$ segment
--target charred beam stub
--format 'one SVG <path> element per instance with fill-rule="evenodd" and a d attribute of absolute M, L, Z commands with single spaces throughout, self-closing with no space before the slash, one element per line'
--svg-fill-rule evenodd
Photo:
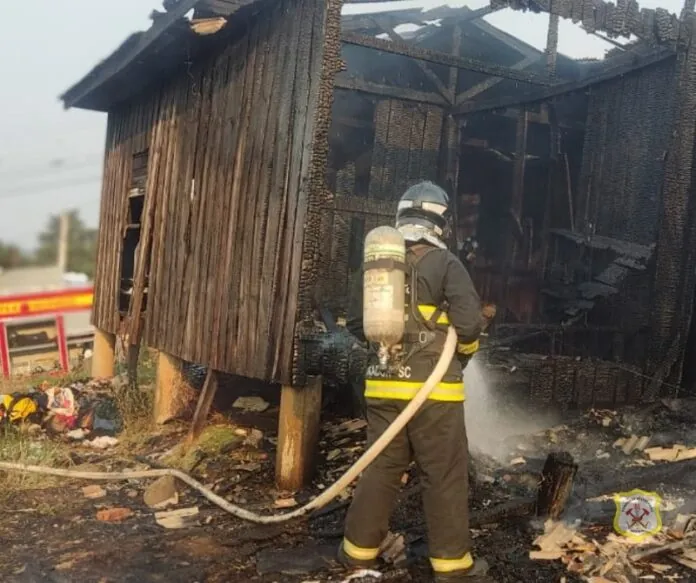
<path fill-rule="evenodd" d="M 367 81 L 363 79 L 355 77 L 346 78 L 338 76 L 334 82 L 334 86 L 339 89 L 351 90 L 378 96 L 387 97 L 420 103 L 425 103 L 444 107 L 449 104 L 441 95 L 407 88 L 385 85 Z"/>
<path fill-rule="evenodd" d="M 551 0 L 551 4 L 552 8 L 549 20 L 546 49 L 547 69 L 550 78 L 556 78 L 556 73 L 558 50 L 559 20 L 559 15 L 553 12 L 554 0 Z"/>
<path fill-rule="evenodd" d="M 558 519 L 563 512 L 572 490 L 574 480 L 578 467 L 571 455 L 566 452 L 550 453 L 542 471 L 539 488 L 537 493 L 536 512 L 536 517 Z"/>
<path fill-rule="evenodd" d="M 480 73 L 514 80 L 534 85 L 550 86 L 552 82 L 546 77 L 490 63 L 413 46 L 406 43 L 386 40 L 354 33 L 344 33 L 341 38 L 342 42 L 421 60 Z"/>

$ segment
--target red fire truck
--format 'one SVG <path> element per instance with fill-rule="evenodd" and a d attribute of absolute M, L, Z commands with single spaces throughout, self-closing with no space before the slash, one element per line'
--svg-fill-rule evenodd
<path fill-rule="evenodd" d="M 66 334 L 66 319 L 81 313 L 88 320 L 93 301 L 93 288 L 89 286 L 69 287 L 59 290 L 9 295 L 0 295 L 0 375 L 7 377 L 11 375 L 22 374 L 59 369 L 65 371 L 70 370 L 71 353 L 82 352 L 87 345 L 92 343 L 92 335 L 87 330 L 75 335 Z"/>

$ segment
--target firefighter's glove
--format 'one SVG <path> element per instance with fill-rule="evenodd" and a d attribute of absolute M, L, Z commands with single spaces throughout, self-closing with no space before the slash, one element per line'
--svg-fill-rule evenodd
<path fill-rule="evenodd" d="M 477 340 L 470 343 L 458 343 L 457 348 L 457 357 L 463 369 L 465 369 L 468 364 L 478 350 L 479 348 L 479 341 Z"/>
<path fill-rule="evenodd" d="M 486 332 L 492 323 L 497 313 L 497 307 L 493 304 L 485 304 L 482 309 L 482 332 Z"/>

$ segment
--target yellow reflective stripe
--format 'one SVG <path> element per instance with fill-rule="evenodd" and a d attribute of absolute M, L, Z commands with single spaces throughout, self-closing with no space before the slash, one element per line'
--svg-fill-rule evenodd
<path fill-rule="evenodd" d="M 479 340 L 467 344 L 465 343 L 459 343 L 457 347 L 457 353 L 465 355 L 471 355 L 479 350 Z"/>
<path fill-rule="evenodd" d="M 400 381 L 395 381 L 376 379 L 367 379 L 365 385 L 365 398 L 408 400 L 413 399 L 423 385 L 423 382 Z M 460 402 L 465 400 L 465 395 L 464 384 L 461 382 L 443 382 L 438 384 L 428 398 L 433 400 L 453 402 Z"/>
<path fill-rule="evenodd" d="M 421 314 L 425 319 L 430 319 L 437 309 L 437 306 L 427 305 L 419 305 L 418 307 Z M 436 322 L 437 324 L 448 325 L 450 324 L 447 313 L 442 312 L 439 316 Z"/>
<path fill-rule="evenodd" d="M 458 559 L 447 559 L 429 558 L 434 571 L 440 573 L 450 573 L 456 571 L 466 570 L 471 568 L 474 563 L 473 558 L 470 552 L 467 552 L 464 556 Z"/>
<path fill-rule="evenodd" d="M 343 540 L 343 550 L 351 558 L 361 561 L 369 561 L 377 558 L 379 554 L 379 548 L 362 548 L 355 545 L 345 538 Z"/>

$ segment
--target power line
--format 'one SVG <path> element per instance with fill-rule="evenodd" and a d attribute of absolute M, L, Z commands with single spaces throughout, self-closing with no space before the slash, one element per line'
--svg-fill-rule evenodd
<path fill-rule="evenodd" d="M 5 200 L 14 198 L 34 196 L 47 193 L 53 190 L 68 188 L 73 186 L 77 186 L 100 183 L 103 176 L 94 176 L 87 178 L 79 179 L 62 182 L 57 182 L 49 183 L 44 186 L 38 185 L 28 188 L 21 188 L 0 192 L 0 200 Z"/>
<path fill-rule="evenodd" d="M 54 165 L 50 162 L 39 166 L 35 166 L 33 170 L 31 167 L 24 167 L 20 173 L 17 168 L 3 172 L 0 168 L 0 179 L 14 182 L 18 179 L 21 180 L 27 178 L 31 180 L 39 178 L 53 178 L 59 175 L 89 168 L 97 168 L 101 169 L 103 166 L 103 159 L 83 159 L 78 163 Z"/>

